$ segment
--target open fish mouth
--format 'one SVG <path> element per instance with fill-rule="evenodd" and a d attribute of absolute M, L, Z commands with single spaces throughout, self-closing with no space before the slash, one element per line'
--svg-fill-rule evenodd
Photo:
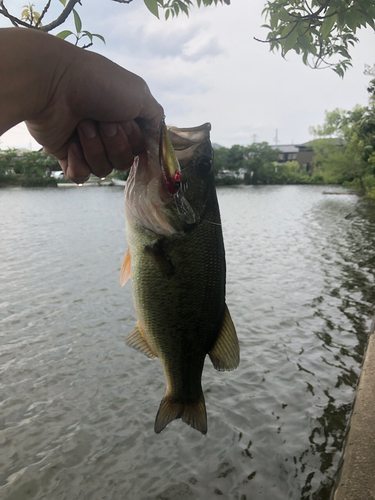
<path fill-rule="evenodd" d="M 166 126 L 164 120 L 161 123 L 159 146 L 159 162 L 167 189 L 173 195 L 177 193 L 181 186 L 181 172 L 179 163 L 177 158 Z"/>
<path fill-rule="evenodd" d="M 178 157 L 180 155 L 184 165 L 191 159 L 195 150 L 207 136 L 210 128 L 209 124 L 193 129 L 190 138 L 188 129 L 179 129 L 175 127 L 167 127 L 163 120 L 158 128 L 142 121 L 139 123 L 145 139 L 146 150 L 137 157 L 132 167 L 127 183 L 126 191 L 127 210 L 130 216 L 146 228 L 163 235 L 181 233 L 181 225 L 186 224 L 190 225 L 196 223 L 199 217 L 194 210 L 184 195 L 185 191 L 183 175 Z M 180 223 L 172 223 L 166 212 L 167 208 L 171 203 L 177 212 Z M 173 141 L 171 139 L 169 130 L 171 130 Z"/>

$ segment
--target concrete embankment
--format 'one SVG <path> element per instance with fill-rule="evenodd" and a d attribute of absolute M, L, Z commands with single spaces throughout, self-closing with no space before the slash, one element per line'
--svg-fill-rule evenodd
<path fill-rule="evenodd" d="M 345 449 L 334 496 L 334 500 L 375 500 L 375 320 L 372 326 L 356 397 Z"/>

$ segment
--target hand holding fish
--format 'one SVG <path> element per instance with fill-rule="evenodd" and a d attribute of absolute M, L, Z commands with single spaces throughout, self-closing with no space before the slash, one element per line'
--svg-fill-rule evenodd
<path fill-rule="evenodd" d="M 0 29 L 0 46 L 2 50 L 0 61 L 2 80 L 0 91 L 0 101 L 2 112 L 0 119 L 0 135 L 19 122 L 25 121 L 32 136 L 43 146 L 44 150 L 57 158 L 66 176 L 77 183 L 85 182 L 91 173 L 104 178 L 114 169 L 125 170 L 131 167 L 134 157 L 143 150 L 143 137 L 135 118 L 142 118 L 158 126 L 163 116 L 163 109 L 152 96 L 146 83 L 141 78 L 99 55 L 76 47 L 58 38 L 37 31 L 18 28 Z"/>

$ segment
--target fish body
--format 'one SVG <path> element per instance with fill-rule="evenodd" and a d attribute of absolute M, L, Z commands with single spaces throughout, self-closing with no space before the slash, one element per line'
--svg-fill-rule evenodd
<path fill-rule="evenodd" d="M 225 255 L 220 216 L 212 169 L 213 153 L 209 138 L 210 124 L 190 129 L 178 129 L 174 127 L 164 131 L 170 138 L 179 160 L 176 167 L 166 153 L 165 138 L 159 144 L 157 132 L 145 124 L 143 130 L 147 150 L 134 162 L 125 190 L 128 251 L 125 257 L 122 270 L 122 284 L 131 276 L 134 303 L 139 322 L 126 340 L 127 345 L 142 352 L 151 358 L 158 357 L 162 364 L 167 382 L 167 388 L 155 421 L 155 432 L 161 432 L 170 421 L 179 418 L 204 434 L 207 430 L 207 419 L 201 379 L 205 356 L 209 354 L 216 370 L 231 370 L 239 364 L 239 348 L 235 329 L 225 302 Z M 178 181 L 173 189 L 170 179 L 174 174 Z M 169 164 L 161 168 L 163 161 Z"/>

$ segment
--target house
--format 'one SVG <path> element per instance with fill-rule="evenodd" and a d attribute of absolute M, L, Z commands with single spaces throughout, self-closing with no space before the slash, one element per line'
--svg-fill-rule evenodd
<path fill-rule="evenodd" d="M 233 178 L 235 177 L 235 173 L 233 171 L 227 170 L 221 170 L 217 173 L 216 177 L 219 179 L 229 178 Z"/>
<path fill-rule="evenodd" d="M 313 170 L 314 166 L 313 158 L 315 154 L 312 146 L 310 142 L 297 145 L 278 145 L 272 146 L 271 145 L 272 149 L 279 150 L 279 154 L 278 163 L 284 163 L 288 161 L 296 161 L 299 163 L 301 170 L 307 172 Z"/>

